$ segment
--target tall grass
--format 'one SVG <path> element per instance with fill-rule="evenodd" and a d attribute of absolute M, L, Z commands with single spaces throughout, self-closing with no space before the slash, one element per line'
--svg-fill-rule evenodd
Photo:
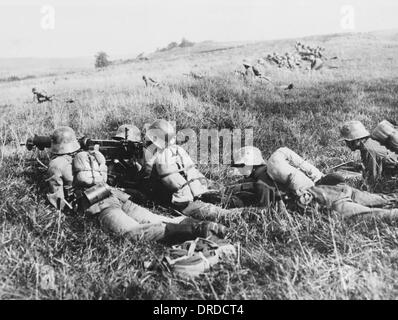
<path fill-rule="evenodd" d="M 103 138 L 110 137 L 120 124 L 132 122 L 140 127 L 156 118 L 164 118 L 176 121 L 178 129 L 191 128 L 197 132 L 204 128 L 254 128 L 254 143 L 262 150 L 265 158 L 282 145 L 289 147 L 324 169 L 353 158 L 353 154 L 338 141 L 338 128 L 344 120 L 359 119 L 370 129 L 384 118 L 397 121 L 398 92 L 397 69 L 397 46 L 385 46 L 386 40 L 344 36 L 319 39 L 329 49 L 340 55 L 339 69 L 314 72 L 268 69 L 276 86 L 237 78 L 233 72 L 244 57 L 261 57 L 272 51 L 280 52 L 292 46 L 289 41 L 251 45 L 207 54 L 196 54 L 185 60 L 166 56 L 147 62 L 114 66 L 104 71 L 81 73 L 1 84 L 0 111 L 0 275 L 2 282 L 0 299 L 211 299 L 389 299 L 397 296 L 398 233 L 395 226 L 377 222 L 343 222 L 340 216 L 326 210 L 300 214 L 292 210 L 246 208 L 241 215 L 224 222 L 231 228 L 227 238 L 241 246 L 241 263 L 219 265 L 210 273 L 195 280 L 181 278 L 163 271 L 151 271 L 144 268 L 144 262 L 159 258 L 166 251 L 162 245 L 147 243 L 133 243 L 110 236 L 101 231 L 96 221 L 79 216 L 60 215 L 45 202 L 44 168 L 37 162 L 36 157 L 47 164 L 49 155 L 45 152 L 30 153 L 17 145 L 33 134 L 48 134 L 59 125 L 70 125 L 81 135 Z M 36 104 L 32 102 L 30 89 L 34 86 L 42 87 L 58 97 L 53 103 Z M 228 179 L 228 167 L 222 166 L 200 165 L 207 176 L 221 183 Z M 141 78 L 142 74 L 157 76 L 164 85 L 160 88 L 145 88 Z M 42 284 L 43 273 L 49 265 L 55 272 L 55 287 L 47 288 Z M 182 76 L 192 69 L 202 69 L 209 76 L 199 81 Z M 277 86 L 294 82 L 295 90 L 284 91 Z M 64 102 L 71 97 L 77 102 L 70 104 Z M 393 65 L 384 56 L 394 56 Z"/>

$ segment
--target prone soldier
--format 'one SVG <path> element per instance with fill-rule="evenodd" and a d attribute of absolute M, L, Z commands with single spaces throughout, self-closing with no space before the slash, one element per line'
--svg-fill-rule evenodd
<path fill-rule="evenodd" d="M 373 184 L 382 178 L 390 178 L 398 173 L 398 155 L 379 143 L 378 141 L 370 137 L 370 134 L 363 124 L 359 121 L 349 121 L 340 129 L 341 137 L 340 141 L 345 141 L 347 147 L 354 151 L 358 150 L 360 151 L 362 163 L 364 167 L 364 177 L 368 183 Z"/>
<path fill-rule="evenodd" d="M 148 77 L 144 75 L 143 76 L 142 78 L 145 83 L 145 86 L 148 87 L 159 87 L 160 85 L 160 83 L 152 78 L 150 77 Z"/>
<path fill-rule="evenodd" d="M 244 60 L 243 63 L 243 65 L 245 69 L 245 77 L 250 78 L 264 79 L 265 80 L 269 82 L 272 80 L 261 72 L 261 68 L 260 64 L 259 64 L 255 66 L 250 63 L 246 60 Z"/>
<path fill-rule="evenodd" d="M 180 146 L 176 144 L 176 133 L 174 128 L 167 120 L 161 119 L 153 122 L 148 128 L 145 135 L 147 145 L 144 154 L 144 183 L 148 194 L 152 194 L 157 200 L 169 205 L 175 209 L 180 211 L 185 215 L 201 219 L 216 220 L 219 218 L 227 218 L 231 216 L 233 212 L 208 202 L 206 196 L 211 191 L 208 186 L 208 182 L 204 175 L 196 168 L 194 163 L 186 151 Z"/>
<path fill-rule="evenodd" d="M 152 241 L 157 241 L 168 244 L 178 243 L 198 237 L 206 237 L 213 234 L 219 237 L 223 237 L 225 233 L 225 227 L 215 223 L 201 222 L 185 217 L 169 218 L 155 214 L 131 201 L 128 194 L 107 185 L 107 169 L 105 157 L 97 150 L 86 151 L 81 149 L 81 145 L 76 138 L 75 132 L 69 127 L 60 127 L 54 131 L 51 137 L 51 152 L 53 156 L 48 166 L 47 179 L 49 190 L 47 197 L 50 203 L 59 210 L 69 207 L 69 209 L 97 217 L 103 229 L 108 232 L 136 241 L 141 239 Z"/>
<path fill-rule="evenodd" d="M 37 91 L 37 89 L 36 88 L 32 88 L 33 97 L 33 101 L 36 101 L 38 103 L 42 103 L 47 101 L 51 102 L 54 96 L 49 96 L 46 94 L 42 92 Z"/>
<path fill-rule="evenodd" d="M 252 191 L 256 196 L 258 205 L 262 206 L 275 203 L 275 199 L 284 200 L 296 203 L 300 208 L 305 208 L 315 204 L 339 212 L 345 219 L 359 216 L 363 218 L 374 218 L 390 220 L 398 219 L 398 209 L 389 209 L 398 205 L 398 194 L 375 194 L 358 190 L 347 185 L 342 177 L 337 174 L 324 175 L 318 169 L 288 148 L 281 148 L 274 152 L 266 163 L 262 157 L 260 149 L 253 147 L 245 147 L 240 149 L 234 164 L 240 174 L 249 178 L 254 183 Z"/>

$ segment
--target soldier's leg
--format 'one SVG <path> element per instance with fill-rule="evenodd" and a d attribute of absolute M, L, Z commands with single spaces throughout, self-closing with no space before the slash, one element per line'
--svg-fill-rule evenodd
<path fill-rule="evenodd" d="M 228 209 L 237 208 L 241 208 L 245 206 L 243 201 L 238 195 L 230 193 L 224 193 L 220 191 L 210 191 L 212 192 L 207 192 L 203 194 L 200 196 L 200 200 L 204 202 L 213 204 L 217 206 L 222 206 L 227 208 Z M 253 200 L 252 202 L 248 202 L 254 204 Z"/>
<path fill-rule="evenodd" d="M 381 207 L 390 206 L 398 204 L 398 194 L 378 194 L 357 190 L 359 189 L 352 188 L 352 200 L 356 203 L 369 207 Z"/>
<path fill-rule="evenodd" d="M 122 191 L 112 187 L 112 194 L 119 200 L 122 205 L 122 209 L 128 216 L 136 221 L 141 224 L 144 223 L 163 223 L 161 222 L 177 223 L 184 218 L 179 218 L 180 220 L 166 217 L 159 215 L 153 213 L 147 209 L 138 205 L 131 201 L 130 195 Z"/>
<path fill-rule="evenodd" d="M 139 223 L 130 217 L 120 208 L 109 207 L 101 211 L 99 215 L 99 220 L 102 227 L 105 231 L 112 233 L 119 236 L 124 236 L 134 241 L 141 240 L 155 241 L 160 240 L 164 238 L 165 234 L 166 225 L 162 223 L 139 224 Z"/>
<path fill-rule="evenodd" d="M 239 214 L 236 208 L 234 211 L 221 208 L 212 204 L 208 203 L 199 200 L 195 200 L 197 201 L 190 202 L 186 208 L 182 212 L 183 214 L 196 219 L 201 220 L 219 221 L 221 219 L 225 219 L 232 218 L 232 215 Z"/>
<path fill-rule="evenodd" d="M 130 217 L 139 223 L 167 223 L 179 223 L 185 218 L 184 216 L 172 218 L 160 215 L 153 213 L 147 209 L 136 204 L 129 200 L 128 200 L 122 205 L 122 210 Z"/>
<path fill-rule="evenodd" d="M 378 219 L 387 221 L 398 220 L 398 209 L 392 209 L 392 210 L 377 208 L 372 208 L 350 201 L 338 201 L 332 205 L 332 209 L 342 214 L 344 219 L 359 217 L 363 219 Z"/>
<path fill-rule="evenodd" d="M 166 244 L 174 244 L 183 242 L 189 240 L 193 240 L 199 237 L 207 238 L 212 235 L 215 235 L 221 238 L 225 237 L 226 228 L 217 224 L 209 222 L 203 222 L 187 224 L 161 223 L 152 223 L 140 224 L 125 213 L 122 209 L 114 207 L 108 207 L 99 214 L 100 223 L 105 231 L 110 232 L 119 236 L 123 236 L 133 241 L 145 240 L 146 241 L 159 241 Z"/>

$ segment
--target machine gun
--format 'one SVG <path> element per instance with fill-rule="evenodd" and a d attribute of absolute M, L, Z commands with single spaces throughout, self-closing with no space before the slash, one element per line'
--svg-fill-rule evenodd
<path fill-rule="evenodd" d="M 354 161 L 347 161 L 349 162 L 345 162 L 333 167 L 328 169 L 327 171 L 328 173 L 335 172 L 341 170 L 343 170 L 355 172 L 360 172 L 363 170 L 363 166 L 361 163 Z"/>
<path fill-rule="evenodd" d="M 363 180 L 363 177 L 362 172 L 364 168 L 362 163 L 357 162 L 353 161 L 348 161 L 328 169 L 326 172 L 327 174 L 332 173 L 336 173 L 343 177 L 346 181 L 354 181 Z"/>
<path fill-rule="evenodd" d="M 92 139 L 85 137 L 78 139 L 82 150 L 92 150 L 98 146 L 98 150 L 104 155 L 107 160 L 114 160 L 116 159 L 120 161 L 124 159 L 141 159 L 143 156 L 143 149 L 144 151 L 143 143 L 131 141 L 126 139 L 114 140 L 108 140 Z M 32 138 L 28 138 L 26 143 L 19 144 L 26 147 L 29 151 L 33 150 L 36 146 L 40 151 L 51 147 L 51 136 L 42 136 L 36 135 Z"/>
<path fill-rule="evenodd" d="M 128 132 L 126 128 L 125 138 L 115 140 L 108 140 L 92 139 L 85 137 L 78 139 L 81 149 L 86 151 L 93 150 L 98 150 L 103 154 L 107 162 L 108 168 L 113 168 L 108 171 L 108 183 L 113 186 L 122 186 L 128 188 L 134 188 L 139 182 L 139 178 L 137 164 L 143 158 L 144 146 L 141 142 L 127 140 Z M 32 150 L 35 148 L 42 150 L 51 147 L 51 137 L 36 135 L 32 138 L 27 139 L 26 143 L 22 143 L 21 145 L 25 145 L 28 150 Z"/>

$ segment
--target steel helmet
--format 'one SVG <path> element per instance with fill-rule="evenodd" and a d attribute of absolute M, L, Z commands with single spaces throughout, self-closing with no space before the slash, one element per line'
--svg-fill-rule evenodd
<path fill-rule="evenodd" d="M 243 65 L 247 67 L 252 67 L 252 64 L 249 63 L 247 59 L 244 59 L 243 61 Z"/>
<path fill-rule="evenodd" d="M 60 155 L 75 152 L 81 148 L 81 147 L 76 137 L 74 130 L 70 127 L 64 126 L 65 127 L 60 127 L 55 130 L 51 136 L 51 147 L 50 151 L 54 154 Z"/>
<path fill-rule="evenodd" d="M 160 148 L 165 148 L 169 144 L 170 144 L 172 139 L 176 137 L 176 133 L 175 129 L 171 123 L 166 120 L 162 119 L 158 119 L 151 124 L 146 131 L 145 137 L 149 140 L 156 146 Z"/>
<path fill-rule="evenodd" d="M 251 146 L 245 146 L 245 147 L 238 149 L 234 158 L 234 161 L 233 166 L 245 165 L 246 166 L 252 166 L 265 165 L 266 163 L 262 156 L 261 152 L 258 148 Z"/>
<path fill-rule="evenodd" d="M 127 139 L 128 141 L 137 142 L 141 142 L 141 133 L 140 129 L 136 126 L 131 124 L 120 125 L 112 139 L 120 140 L 118 139 Z"/>
<path fill-rule="evenodd" d="M 340 130 L 340 131 L 342 138 L 340 141 L 352 141 L 371 136 L 370 135 L 370 134 L 363 124 L 359 121 L 348 121 L 350 122 L 346 122 Z"/>

